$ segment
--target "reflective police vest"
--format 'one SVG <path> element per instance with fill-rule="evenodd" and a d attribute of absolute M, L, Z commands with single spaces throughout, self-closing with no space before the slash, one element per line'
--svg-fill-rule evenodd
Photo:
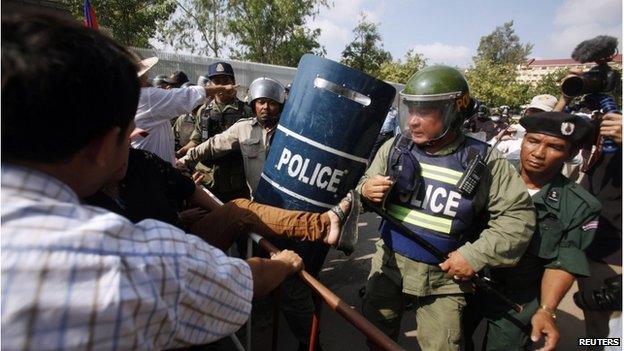
<path fill-rule="evenodd" d="M 485 159 L 488 144 L 466 136 L 464 141 L 455 152 L 447 155 L 429 155 L 415 146 L 406 151 L 411 152 L 418 164 L 413 170 L 419 183 L 412 194 L 405 195 L 393 190 L 386 204 L 387 213 L 400 221 L 413 232 L 443 252 L 448 253 L 458 248 L 474 236 L 477 223 L 474 223 L 476 216 L 473 200 L 462 196 L 454 189 L 470 159 L 469 156 L 477 152 Z M 390 249 L 414 260 L 431 264 L 438 264 L 438 260 L 409 237 L 404 236 L 396 226 L 384 220 L 381 224 L 380 231 L 385 244 Z M 389 163 L 398 158 L 394 153 L 405 152 L 407 145 L 399 143 L 397 148 L 396 141 L 388 158 Z M 410 171 L 404 168 L 403 172 Z"/>

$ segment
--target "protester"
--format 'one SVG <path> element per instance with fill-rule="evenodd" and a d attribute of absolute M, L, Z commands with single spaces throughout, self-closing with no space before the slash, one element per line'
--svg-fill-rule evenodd
<path fill-rule="evenodd" d="M 189 142 L 177 151 L 177 156 L 182 157 L 191 149 L 220 133 L 224 132 L 240 119 L 254 116 L 250 108 L 237 98 L 237 94 L 217 94 L 200 108 L 197 114 L 195 128 Z M 191 166 L 202 175 L 202 184 L 217 196 L 224 201 L 242 197 L 249 198 L 249 191 L 245 183 L 244 161 L 240 151 L 237 150 L 217 159 L 207 159 Z M 207 76 L 210 80 L 209 86 L 225 86 L 235 84 L 235 76 L 232 66 L 225 62 L 217 62 L 210 65 Z"/>
<path fill-rule="evenodd" d="M 203 87 L 197 86 L 167 90 L 151 87 L 147 80 L 147 71 L 157 63 L 154 57 L 142 61 L 139 73 L 141 88 L 140 98 L 135 117 L 136 126 L 148 132 L 147 137 L 139 140 L 133 140 L 132 144 L 134 148 L 147 150 L 153 152 L 165 161 L 175 164 L 174 137 L 171 127 L 170 120 L 186 113 L 190 113 L 209 96 L 220 93 L 231 94 L 236 94 L 236 86 L 232 85 Z"/>
<path fill-rule="evenodd" d="M 491 269 L 489 273 L 492 279 L 507 297 L 523 306 L 523 311 L 519 313 L 503 305 L 495 303 L 496 297 L 486 294 L 479 294 L 470 299 L 464 315 L 466 330 L 467 350 L 474 349 L 471 342 L 472 333 L 482 318 L 488 320 L 483 350 L 526 349 L 534 342 L 545 339 L 544 351 L 554 350 L 560 337 L 555 321 L 557 307 L 577 277 L 587 277 L 590 273 L 585 252 L 594 237 L 601 206 L 597 199 L 560 173 L 564 163 L 578 153 L 578 148 L 590 141 L 593 131 L 592 125 L 582 117 L 559 112 L 543 112 L 524 116 L 519 122 L 527 131 L 522 141 L 520 175 L 532 197 L 537 213 L 537 227 L 528 249 L 515 267 Z"/>
<path fill-rule="evenodd" d="M 442 263 L 391 223 L 382 220 L 381 239 L 377 242 L 363 303 L 364 316 L 395 340 L 399 335 L 401 319 L 406 303 L 412 301 L 416 307 L 416 336 L 422 350 L 460 350 L 462 342 L 461 316 L 466 303 L 465 294 L 473 290 L 466 280 L 485 267 L 511 266 L 516 264 L 528 245 L 535 222 L 534 208 L 522 180 L 502 156 L 494 150 L 490 154 L 487 144 L 465 136 L 459 131 L 470 106 L 469 87 L 464 77 L 454 68 L 443 66 L 432 66 L 416 72 L 408 81 L 399 99 L 402 133 L 384 144 L 358 185 L 363 197 L 377 204 L 383 203 L 390 215 L 448 255 L 448 259 Z M 460 190 L 455 187 L 467 164 L 478 155 L 485 163 L 484 171 L 474 190 Z"/>
<path fill-rule="evenodd" d="M 345 238 L 356 235 L 358 211 L 351 215 L 351 198 L 344 199 L 336 208 L 321 214 L 298 211 L 291 211 L 255 203 L 245 199 L 233 200 L 221 206 L 189 178 L 171 165 L 149 152 L 142 150 L 130 149 L 127 172 L 123 178 L 109 182 L 95 194 L 86 198 L 85 203 L 108 209 L 125 217 L 135 223 L 150 218 L 171 224 L 189 233 L 195 234 L 212 245 L 226 251 L 242 233 L 254 232 L 266 236 L 282 236 L 313 241 L 320 240 L 329 245 L 334 245 L 340 250 L 354 250 L 345 244 Z M 191 205 L 196 207 L 179 213 L 176 204 L 186 200 Z M 337 240 L 343 238 L 342 243 Z"/>
<path fill-rule="evenodd" d="M 129 140 L 140 91 L 136 65 L 132 54 L 108 37 L 69 19 L 47 15 L 14 15 L 2 18 L 2 125 L 1 149 L 2 217 L 1 268 L 2 272 L 1 345 L 5 350 L 24 349 L 170 349 L 211 342 L 233 333 L 249 318 L 252 295 L 260 296 L 272 290 L 287 276 L 301 269 L 301 259 L 293 252 L 283 251 L 268 259 L 251 258 L 246 261 L 225 256 L 222 251 L 168 224 L 153 220 L 134 223 L 107 210 L 81 204 L 79 199 L 90 195 L 112 180 L 124 175 L 128 160 Z M 24 144 L 22 130 L 31 130 L 32 140 Z"/>
<path fill-rule="evenodd" d="M 506 130 L 500 132 L 488 142 L 492 145 L 496 145 L 497 150 L 514 165 L 519 165 L 520 159 L 520 149 L 525 130 L 522 126 L 517 124 L 510 127 Z M 523 116 L 528 116 L 540 112 L 552 112 L 557 102 L 557 98 L 549 94 L 542 94 L 533 97 L 528 105 L 523 105 Z"/>

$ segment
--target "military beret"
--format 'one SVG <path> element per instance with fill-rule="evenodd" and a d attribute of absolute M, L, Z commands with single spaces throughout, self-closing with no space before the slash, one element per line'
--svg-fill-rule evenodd
<path fill-rule="evenodd" d="M 215 76 L 222 75 L 230 76 L 234 78 L 234 73 L 233 69 L 231 65 L 225 62 L 216 62 L 212 64 L 211 64 L 208 69 L 208 78 L 211 78 Z"/>
<path fill-rule="evenodd" d="M 522 117 L 519 122 L 525 128 L 527 133 L 536 133 L 545 134 L 561 138 L 570 142 L 576 146 L 583 146 L 591 142 L 594 132 L 594 128 L 590 121 L 581 116 L 574 115 L 561 112 L 542 112 Z"/>

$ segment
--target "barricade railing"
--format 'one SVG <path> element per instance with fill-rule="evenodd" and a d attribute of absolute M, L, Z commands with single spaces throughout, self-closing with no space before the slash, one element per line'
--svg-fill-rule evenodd
<path fill-rule="evenodd" d="M 320 306 L 319 299 L 326 303 L 329 308 L 340 315 L 348 322 L 361 332 L 370 342 L 374 344 L 382 350 L 392 351 L 405 350 L 380 330 L 364 317 L 352 306 L 346 303 L 336 295 L 328 288 L 306 271 L 303 270 L 297 273 L 301 280 L 309 286 L 314 293 L 316 298 L 309 344 L 309 350 L 314 351 L 318 342 L 317 337 L 320 326 Z M 256 243 L 269 254 L 276 253 L 281 251 L 266 239 L 255 233 L 250 233 L 247 243 L 247 257 L 251 257 L 252 247 L 252 241 Z M 278 287 L 274 293 L 275 300 L 274 311 L 272 350 L 277 350 L 278 327 L 279 299 L 280 291 Z M 246 326 L 246 351 L 251 351 L 251 315 Z M 202 187 L 205 192 L 215 200 L 218 204 L 223 205 L 223 202 L 208 190 Z M 234 334 L 230 337 L 240 351 L 240 342 Z"/>

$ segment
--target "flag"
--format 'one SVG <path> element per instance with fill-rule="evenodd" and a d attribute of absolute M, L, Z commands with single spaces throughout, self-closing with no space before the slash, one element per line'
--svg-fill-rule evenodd
<path fill-rule="evenodd" d="M 99 27 L 93 7 L 91 5 L 89 0 L 84 0 L 83 10 L 84 18 L 84 22 L 85 26 L 97 30 L 99 29 Z"/>

